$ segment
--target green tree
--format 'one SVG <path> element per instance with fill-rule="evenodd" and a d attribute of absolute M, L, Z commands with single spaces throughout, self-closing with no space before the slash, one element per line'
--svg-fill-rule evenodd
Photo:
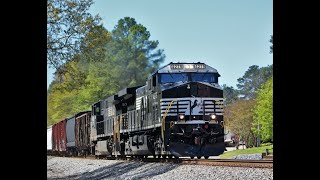
<path fill-rule="evenodd" d="M 111 34 L 101 25 L 92 29 L 85 37 L 83 43 L 82 41 L 81 50 L 82 50 L 80 54 L 75 54 L 72 61 L 66 63 L 61 66 L 61 69 L 63 69 L 63 73 L 59 73 L 57 70 L 55 74 L 57 81 L 61 82 L 64 81 L 66 74 L 69 76 L 70 81 L 66 81 L 60 88 L 79 89 L 83 88 L 86 84 L 86 79 L 89 73 L 89 68 L 90 64 L 94 64 L 96 62 L 101 62 L 105 60 L 106 56 L 106 45 L 111 39 Z M 105 61 L 104 63 L 110 63 Z"/>
<path fill-rule="evenodd" d="M 269 140 L 273 141 L 273 77 L 271 77 L 266 83 L 262 85 L 261 89 L 258 92 L 257 99 L 257 103 L 254 109 L 253 110 L 254 114 L 253 119 L 253 125 L 252 129 L 255 134 L 261 136 L 262 141 L 269 141 Z"/>
<path fill-rule="evenodd" d="M 87 33 L 80 46 L 81 52 L 73 56 L 72 61 L 65 63 L 61 66 L 65 71 L 63 74 L 59 73 L 55 73 L 55 78 L 48 90 L 48 124 L 60 121 L 61 119 L 72 115 L 77 112 L 89 110 L 91 105 L 98 101 L 116 93 L 120 90 L 125 87 L 140 85 L 144 84 L 148 75 L 159 67 L 160 63 L 164 60 L 165 56 L 162 50 L 157 50 L 158 42 L 149 40 L 150 34 L 145 27 L 138 23 L 132 18 L 127 17 L 120 20 L 111 34 L 101 26 L 97 26 Z M 104 36 L 100 38 L 99 34 Z"/>
<path fill-rule="evenodd" d="M 56 83 L 53 87 L 52 92 L 48 95 L 47 100 L 48 101 L 47 108 L 47 114 L 48 118 L 47 122 L 52 124 L 60 121 L 64 118 L 69 117 L 76 113 L 77 112 L 73 110 L 74 106 L 72 106 L 76 96 L 76 91 L 70 91 L 72 92 L 66 91 L 62 91 L 56 88 L 61 85 Z M 52 125 L 50 124 L 49 124 L 47 125 Z"/>
<path fill-rule="evenodd" d="M 232 103 L 238 99 L 239 91 L 235 89 L 231 86 L 230 87 L 225 84 L 222 85 L 223 91 L 223 95 L 226 100 L 225 101 L 226 105 L 228 105 Z"/>
<path fill-rule="evenodd" d="M 116 93 L 120 90 L 118 83 L 118 79 L 113 79 L 113 74 L 116 74 L 120 72 L 115 70 L 117 69 L 113 69 L 112 65 L 103 61 L 104 62 L 99 62 L 91 63 L 89 69 L 89 73 L 86 79 L 86 87 L 81 90 L 79 99 L 81 99 L 81 104 L 90 105 L 99 100 L 103 99 Z M 126 77 L 121 77 L 124 78 Z"/>
<path fill-rule="evenodd" d="M 93 3 L 93 0 L 48 0 L 47 5 L 47 62 L 49 66 L 54 68 L 61 72 L 67 69 L 62 69 L 60 66 L 72 60 L 75 54 L 79 54 L 81 51 L 80 47 L 85 36 L 100 23 L 101 18 L 97 14 L 94 18 L 88 11 L 88 10 Z"/>
<path fill-rule="evenodd" d="M 249 67 L 249 68 L 245 73 L 243 77 L 237 79 L 238 82 L 237 85 L 240 94 L 244 95 L 244 98 L 247 99 L 254 99 L 256 96 L 256 92 L 261 86 L 264 83 L 272 76 L 273 72 L 273 65 L 270 65 L 266 67 L 262 67 L 260 69 L 259 66 L 255 65 L 253 65 Z"/>
<path fill-rule="evenodd" d="M 131 86 L 141 85 L 145 83 L 148 75 L 154 71 L 159 68 L 160 63 L 164 61 L 165 56 L 162 49 L 157 49 L 159 42 L 157 41 L 149 40 L 150 36 L 150 32 L 142 25 L 137 23 L 134 18 L 126 17 L 119 20 L 117 24 L 112 32 L 112 39 L 107 45 L 107 54 L 108 58 L 111 62 L 114 71 L 119 72 L 112 75 L 114 79 L 118 80 L 120 88 Z"/>
<path fill-rule="evenodd" d="M 250 147 L 254 145 L 254 142 L 250 141 L 251 139 L 255 139 L 251 136 L 253 136 L 252 129 L 251 131 L 253 119 L 253 114 L 252 110 L 255 105 L 255 100 L 238 100 L 236 101 L 225 108 L 225 112 L 224 116 L 225 126 L 238 137 L 240 138 L 238 139 L 244 141 L 247 143 L 247 147 Z"/>
<path fill-rule="evenodd" d="M 103 26 L 104 25 L 99 25 L 90 29 L 90 30 L 86 35 L 84 38 L 80 47 L 81 52 L 81 56 L 78 56 L 82 63 L 88 63 L 97 61 L 100 62 L 106 58 L 106 51 L 107 51 L 106 47 L 107 43 L 111 41 L 111 33 L 108 32 Z"/>

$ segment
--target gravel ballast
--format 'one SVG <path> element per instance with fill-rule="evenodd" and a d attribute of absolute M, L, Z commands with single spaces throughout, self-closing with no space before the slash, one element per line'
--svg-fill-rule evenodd
<path fill-rule="evenodd" d="M 231 159 L 241 159 L 256 160 L 262 160 L 262 155 L 261 153 L 259 154 L 244 154 L 235 156 Z"/>
<path fill-rule="evenodd" d="M 182 165 L 171 163 L 151 163 L 114 160 L 98 160 L 77 158 L 53 157 L 47 158 L 47 178 L 50 179 L 129 179 L 152 179 L 156 180 L 173 179 L 224 179 L 229 180 L 238 179 L 257 179 L 261 180 L 266 179 L 273 179 L 273 169 L 263 168 L 254 168 L 232 167 L 213 166 L 195 165 Z"/>

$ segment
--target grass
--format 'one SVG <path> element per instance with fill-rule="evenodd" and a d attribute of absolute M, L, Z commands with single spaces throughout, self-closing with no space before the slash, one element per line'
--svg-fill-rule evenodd
<path fill-rule="evenodd" d="M 272 153 L 273 153 L 273 145 L 268 146 L 258 147 L 257 147 L 245 149 L 240 149 L 227 152 L 225 152 L 221 155 L 220 156 L 221 159 L 229 159 L 233 157 L 234 156 L 236 156 L 242 154 L 254 154 L 266 152 L 266 149 L 269 149 L 269 152 Z"/>

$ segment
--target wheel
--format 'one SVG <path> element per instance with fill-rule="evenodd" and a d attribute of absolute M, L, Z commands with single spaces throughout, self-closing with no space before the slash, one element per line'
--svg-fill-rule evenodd
<path fill-rule="evenodd" d="M 205 159 L 208 159 L 210 157 L 208 156 L 204 156 Z"/>
<path fill-rule="evenodd" d="M 197 159 L 201 159 L 201 156 L 197 156 Z"/>
<path fill-rule="evenodd" d="M 194 156 L 190 156 L 191 159 L 194 159 Z"/>

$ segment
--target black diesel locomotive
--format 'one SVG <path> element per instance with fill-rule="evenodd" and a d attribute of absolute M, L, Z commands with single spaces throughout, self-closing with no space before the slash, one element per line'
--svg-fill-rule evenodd
<path fill-rule="evenodd" d="M 174 157 L 188 156 L 192 158 L 196 156 L 199 158 L 220 155 L 225 151 L 224 138 L 223 113 L 223 92 L 218 83 L 219 74 L 217 70 L 203 63 L 171 63 L 161 68 L 152 74 L 147 80 L 146 85 L 122 89 L 118 94 L 109 97 L 96 103 L 92 107 L 90 129 L 91 153 L 97 156 L 117 157 L 134 156 L 142 157 L 144 156 L 165 157 Z"/>

